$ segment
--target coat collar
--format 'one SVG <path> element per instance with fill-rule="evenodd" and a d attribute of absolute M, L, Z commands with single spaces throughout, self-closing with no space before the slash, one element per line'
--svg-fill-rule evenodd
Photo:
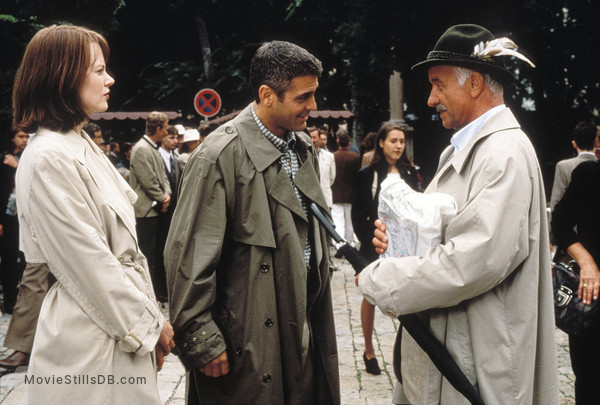
<path fill-rule="evenodd" d="M 73 130 L 63 133 L 61 133 L 44 128 L 39 128 L 36 133 L 36 136 L 44 136 L 55 140 L 68 150 L 75 158 L 79 163 L 85 164 L 85 158 L 86 150 L 85 152 L 86 141 L 89 142 L 92 148 L 96 147 L 98 151 L 102 152 L 98 147 L 83 130 L 81 135 L 78 134 Z"/>
<path fill-rule="evenodd" d="M 457 173 L 460 173 L 475 146 L 483 139 L 496 132 L 511 129 L 518 129 L 521 127 L 508 107 L 489 118 L 481 128 L 473 137 L 469 142 L 464 149 L 460 150 L 455 156 L 449 158 L 448 161 Z"/>
<path fill-rule="evenodd" d="M 519 124 L 509 108 L 505 108 L 490 118 L 472 138 L 466 147 L 453 156 L 452 155 L 454 149 L 451 145 L 444 150 L 440 158 L 440 162 L 438 167 L 438 171 L 428 187 L 428 190 L 435 190 L 438 181 L 451 167 L 457 173 L 461 172 L 465 164 L 469 158 L 475 146 L 482 140 L 494 133 L 501 131 L 520 128 Z"/>
<path fill-rule="evenodd" d="M 137 195 L 128 184 L 116 170 L 112 164 L 104 154 L 102 150 L 94 143 L 85 131 L 80 135 L 73 130 L 63 133 L 61 133 L 44 128 L 37 128 L 36 137 L 38 135 L 50 138 L 58 142 L 80 163 L 85 166 L 86 160 L 86 146 L 89 146 L 97 154 L 108 162 L 108 166 L 118 182 L 120 187 L 125 193 L 129 201 L 134 204 L 137 199 Z M 90 176 L 94 177 L 94 173 L 90 172 Z"/>
<path fill-rule="evenodd" d="M 262 172 L 267 168 L 280 159 L 282 154 L 261 132 L 253 118 L 249 104 L 233 121 L 242 142 L 250 159 L 258 172 Z M 307 135 L 300 132 L 295 132 L 296 138 L 296 152 L 299 156 L 300 166 L 295 179 L 295 185 L 307 198 L 326 209 L 327 205 L 323 196 L 313 160 L 314 154 L 314 148 Z M 281 170 L 276 181 L 269 190 L 270 194 L 281 203 L 301 217 L 305 217 L 304 212 L 293 191 L 292 185 L 284 170 Z"/>
<path fill-rule="evenodd" d="M 250 159 L 258 171 L 262 172 L 268 167 L 281 157 L 282 153 L 261 133 L 253 118 L 250 105 L 249 105 L 234 119 L 234 123 Z"/>

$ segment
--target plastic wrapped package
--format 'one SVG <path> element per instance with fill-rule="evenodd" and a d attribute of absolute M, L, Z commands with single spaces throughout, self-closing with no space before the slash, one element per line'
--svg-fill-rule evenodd
<path fill-rule="evenodd" d="M 411 189 L 399 176 L 388 175 L 381 185 L 378 212 L 379 217 L 387 227 L 386 233 L 388 238 L 388 248 L 381 257 L 424 256 L 430 248 L 441 243 L 443 230 L 449 221 L 457 212 L 457 205 L 455 200 L 452 196 L 442 193 L 420 193 Z"/>

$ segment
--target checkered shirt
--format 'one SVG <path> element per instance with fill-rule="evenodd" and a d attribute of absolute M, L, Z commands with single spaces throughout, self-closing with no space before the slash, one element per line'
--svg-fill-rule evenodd
<path fill-rule="evenodd" d="M 299 163 L 298 158 L 295 152 L 296 138 L 295 133 L 291 131 L 285 136 L 286 140 L 285 141 L 275 135 L 265 127 L 256 114 L 253 106 L 251 106 L 251 110 L 253 117 L 261 132 L 282 154 L 280 160 L 281 164 L 285 170 L 293 186 L 293 189 L 299 202 L 300 202 L 307 219 L 308 217 L 308 210 L 306 202 L 301 193 L 294 183 L 295 178 L 299 168 Z M 311 250 L 311 246 L 309 238 L 307 238 L 304 249 L 304 254 L 305 262 L 308 268 L 310 262 Z"/>

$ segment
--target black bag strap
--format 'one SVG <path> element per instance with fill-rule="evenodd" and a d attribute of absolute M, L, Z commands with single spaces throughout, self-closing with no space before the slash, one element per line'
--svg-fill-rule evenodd
<path fill-rule="evenodd" d="M 434 364 L 451 385 L 474 405 L 485 405 L 475 387 L 471 383 L 444 346 L 433 335 L 426 324 L 421 320 L 417 314 L 409 314 L 397 316 L 403 327 L 427 354 Z M 333 222 L 327 213 L 322 211 L 315 203 L 311 203 L 311 210 L 315 216 L 334 240 L 340 245 L 339 250 L 348 260 L 353 267 L 356 274 L 360 273 L 369 263 L 356 249 L 349 245 L 336 231 Z M 403 333 L 400 327 L 398 334 Z"/>

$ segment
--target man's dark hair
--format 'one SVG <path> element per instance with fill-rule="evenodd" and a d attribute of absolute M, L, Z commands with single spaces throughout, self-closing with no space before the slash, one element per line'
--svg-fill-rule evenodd
<path fill-rule="evenodd" d="M 338 142 L 339 146 L 343 148 L 347 147 L 350 143 L 350 137 L 347 131 L 342 129 L 339 129 L 336 135 L 338 140 Z"/>
<path fill-rule="evenodd" d="M 250 68 L 250 83 L 254 99 L 258 103 L 260 102 L 259 93 L 260 86 L 266 85 L 272 89 L 280 97 L 288 88 L 290 83 L 295 77 L 308 75 L 313 76 L 320 77 L 322 70 L 322 66 L 321 62 L 306 50 L 294 44 L 283 41 L 272 41 L 262 45 L 256 52 L 252 60 Z"/>
<path fill-rule="evenodd" d="M 170 135 L 174 135 L 178 136 L 179 134 L 179 133 L 176 127 L 172 125 L 169 125 L 167 128 L 167 133 Z"/>
<path fill-rule="evenodd" d="M 577 145 L 578 148 L 585 151 L 589 151 L 593 150 L 594 142 L 596 135 L 596 126 L 591 123 L 592 122 L 580 121 L 575 127 L 573 131 L 573 139 Z"/>
<path fill-rule="evenodd" d="M 91 122 L 88 122 L 83 128 L 84 131 L 92 138 L 94 138 L 96 134 L 97 131 L 101 131 L 101 127 L 95 123 Z"/>

